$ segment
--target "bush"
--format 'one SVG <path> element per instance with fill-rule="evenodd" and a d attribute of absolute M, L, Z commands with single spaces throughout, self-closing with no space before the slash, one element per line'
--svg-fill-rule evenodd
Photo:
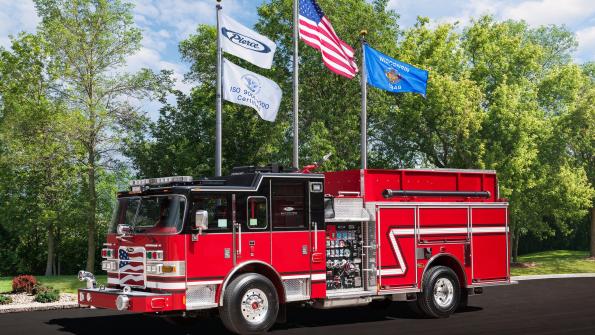
<path fill-rule="evenodd" d="M 13 293 L 18 293 L 25 292 L 29 294 L 32 294 L 34 290 L 37 285 L 37 280 L 34 276 L 30 275 L 20 275 L 13 278 L 12 283 L 12 287 Z"/>
<path fill-rule="evenodd" d="M 60 293 L 59 290 L 44 286 L 39 286 L 35 288 L 37 293 L 34 300 L 37 302 L 43 303 L 47 303 L 59 301 L 60 297 Z"/>
<path fill-rule="evenodd" d="M 3 305 L 12 303 L 12 298 L 10 296 L 4 295 L 0 295 L 0 305 Z"/>

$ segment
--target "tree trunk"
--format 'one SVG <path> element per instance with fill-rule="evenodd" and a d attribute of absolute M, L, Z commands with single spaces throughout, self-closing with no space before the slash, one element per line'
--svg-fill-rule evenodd
<path fill-rule="evenodd" d="M 593 206 L 591 210 L 591 234 L 590 247 L 590 251 L 591 257 L 595 257 L 595 206 Z"/>
<path fill-rule="evenodd" d="M 512 245 L 512 263 L 517 263 L 518 261 L 518 247 L 520 238 L 520 234 L 516 231 L 515 230 L 513 234 Z"/>
<path fill-rule="evenodd" d="M 47 260 L 46 265 L 45 276 L 51 276 L 55 274 L 54 270 L 54 266 L 55 244 L 55 239 L 54 232 L 51 226 L 47 228 Z"/>
<path fill-rule="evenodd" d="M 96 228 L 96 209 L 97 205 L 95 177 L 96 168 L 95 163 L 95 153 L 93 148 L 90 148 L 88 155 L 88 191 L 89 200 L 87 230 L 88 247 L 87 254 L 87 263 L 86 270 L 90 272 L 94 272 L 95 263 L 96 241 L 95 242 Z"/>

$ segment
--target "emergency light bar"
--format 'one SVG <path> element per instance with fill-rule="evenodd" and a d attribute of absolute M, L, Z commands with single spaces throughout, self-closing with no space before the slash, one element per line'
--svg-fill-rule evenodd
<path fill-rule="evenodd" d="M 193 182 L 193 176 L 172 176 L 168 177 L 164 177 L 132 180 L 128 183 L 132 187 L 138 186 L 155 185 L 161 185 L 175 183 L 186 183 Z"/>

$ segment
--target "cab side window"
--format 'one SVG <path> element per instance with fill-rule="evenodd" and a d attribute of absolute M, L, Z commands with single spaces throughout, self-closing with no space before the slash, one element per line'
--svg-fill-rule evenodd
<path fill-rule="evenodd" d="M 253 196 L 247 198 L 246 210 L 247 224 L 248 229 L 253 230 L 265 230 L 268 226 L 268 217 L 267 198 L 262 196 Z"/>
<path fill-rule="evenodd" d="M 193 202 L 192 211 L 190 217 L 190 222 L 193 227 L 195 223 L 195 213 L 199 210 L 206 210 L 208 213 L 208 227 L 209 231 L 225 231 L 231 229 L 232 225 L 231 218 L 231 204 L 230 197 L 225 195 L 202 195 L 193 197 Z"/>
<path fill-rule="evenodd" d="M 306 188 L 306 183 L 302 181 L 272 181 L 272 220 L 274 229 L 288 230 L 291 229 L 299 230 L 307 228 L 306 222 L 306 204 L 305 200 Z"/>

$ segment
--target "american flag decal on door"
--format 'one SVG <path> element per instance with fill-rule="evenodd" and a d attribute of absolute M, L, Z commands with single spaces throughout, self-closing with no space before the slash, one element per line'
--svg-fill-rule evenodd
<path fill-rule="evenodd" d="M 145 287 L 145 249 L 142 247 L 121 247 L 118 252 L 119 262 L 119 275 L 120 285 L 135 287 Z"/>

